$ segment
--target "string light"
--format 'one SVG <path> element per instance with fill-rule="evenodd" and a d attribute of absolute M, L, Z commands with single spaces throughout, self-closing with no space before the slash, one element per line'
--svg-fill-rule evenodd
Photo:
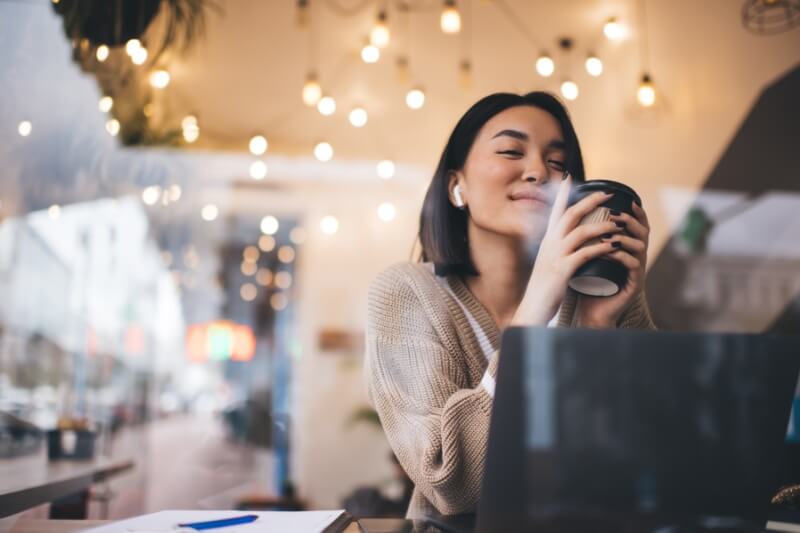
<path fill-rule="evenodd" d="M 147 205 L 151 205 L 151 206 L 156 204 L 161 195 L 161 190 L 159 186 L 147 186 L 142 192 L 142 201 Z"/>
<path fill-rule="evenodd" d="M 415 110 L 422 108 L 425 102 L 425 95 L 424 91 L 420 88 L 414 88 L 409 91 L 406 96 L 406 103 L 408 107 Z"/>
<path fill-rule="evenodd" d="M 648 74 L 644 74 L 641 79 L 641 81 L 637 91 L 637 99 L 640 104 L 645 107 L 650 107 L 655 104 L 656 94 L 651 78 Z"/>
<path fill-rule="evenodd" d="M 32 131 L 32 125 L 30 121 L 21 121 L 18 126 L 18 132 L 20 136 L 25 137 L 29 136 Z"/>
<path fill-rule="evenodd" d="M 163 69 L 159 69 L 152 72 L 149 77 L 149 81 L 151 86 L 156 89 L 162 89 L 166 88 L 169 84 L 171 79 L 169 72 Z"/>
<path fill-rule="evenodd" d="M 251 178 L 257 180 L 261 180 L 265 178 L 268 172 L 268 168 L 265 162 L 260 160 L 255 160 L 257 161 L 252 162 L 249 168 L 249 174 Z"/>
<path fill-rule="evenodd" d="M 364 46 L 361 51 L 361 57 L 364 62 L 369 64 L 373 64 L 379 61 L 380 57 L 380 49 L 376 46 L 370 43 Z"/>
<path fill-rule="evenodd" d="M 563 97 L 568 100 L 574 100 L 578 97 L 579 93 L 578 87 L 576 83 L 570 80 L 566 80 L 562 82 L 560 89 Z"/>
<path fill-rule="evenodd" d="M 202 219 L 209 222 L 214 221 L 218 217 L 219 211 L 218 207 L 214 204 L 206 204 L 201 211 L 201 215 Z"/>
<path fill-rule="evenodd" d="M 306 232 L 303 227 L 297 226 L 291 230 L 289 237 L 292 243 L 297 244 L 295 245 L 300 245 L 304 243 L 306 239 Z"/>
<path fill-rule="evenodd" d="M 389 179 L 393 177 L 395 173 L 395 164 L 390 160 L 381 160 L 376 166 L 376 171 L 379 177 L 383 179 Z"/>
<path fill-rule="evenodd" d="M 456 6 L 455 0 L 445 0 L 443 10 L 440 17 L 440 25 L 443 32 L 447 34 L 457 34 L 461 29 L 461 19 L 460 14 Z"/>
<path fill-rule="evenodd" d="M 262 135 L 256 135 L 251 138 L 249 142 L 249 149 L 251 153 L 256 156 L 263 155 L 267 151 L 268 147 L 268 142 L 266 138 Z"/>
<path fill-rule="evenodd" d="M 106 122 L 106 127 L 105 125 L 107 131 L 110 135 L 115 136 L 119 134 L 120 128 L 120 124 L 118 120 L 112 118 Z"/>
<path fill-rule="evenodd" d="M 182 131 L 185 142 L 191 143 L 195 142 L 199 137 L 199 128 L 198 124 L 197 119 L 194 115 L 188 115 L 182 119 Z"/>
<path fill-rule="evenodd" d="M 243 251 L 243 259 L 248 262 L 253 262 L 253 263 L 257 262 L 260 256 L 260 251 L 256 246 L 250 245 L 245 247 Z"/>
<path fill-rule="evenodd" d="M 279 222 L 275 216 L 269 215 L 263 217 L 260 223 L 260 228 L 262 232 L 266 235 L 272 235 L 276 234 L 279 228 Z"/>
<path fill-rule="evenodd" d="M 379 48 L 383 48 L 387 47 L 390 41 L 390 31 L 387 24 L 387 13 L 383 10 L 378 13 L 376 22 L 370 33 L 370 43 Z"/>
<path fill-rule="evenodd" d="M 257 297 L 258 289 L 254 284 L 250 283 L 243 283 L 240 289 L 240 295 L 243 300 L 248 302 L 253 301 Z"/>
<path fill-rule="evenodd" d="M 272 283 L 273 279 L 273 274 L 269 269 L 265 268 L 261 268 L 257 271 L 255 279 L 257 284 L 264 287 L 268 286 Z"/>
<path fill-rule="evenodd" d="M 327 162 L 331 160 L 334 154 L 333 148 L 329 143 L 325 142 L 319 142 L 314 148 L 314 157 L 321 162 Z"/>
<path fill-rule="evenodd" d="M 126 42 L 125 50 L 128 56 L 133 57 L 135 51 L 141 48 L 141 42 L 137 39 L 132 39 Z"/>
<path fill-rule="evenodd" d="M 109 56 L 110 51 L 108 45 L 102 44 L 97 48 L 96 53 L 96 59 L 100 62 L 104 62 Z"/>
<path fill-rule="evenodd" d="M 329 116 L 336 112 L 336 103 L 334 98 L 330 96 L 324 96 L 317 102 L 317 108 L 320 113 L 325 116 Z"/>
<path fill-rule="evenodd" d="M 141 47 L 133 51 L 131 58 L 132 62 L 136 65 L 141 65 L 145 63 L 148 57 L 148 53 L 147 48 Z"/>
<path fill-rule="evenodd" d="M 608 19 L 604 25 L 603 30 L 604 35 L 611 41 L 619 41 L 625 38 L 627 34 L 627 31 L 624 25 L 618 21 L 617 17 L 612 17 Z"/>
<path fill-rule="evenodd" d="M 335 234 L 338 230 L 339 225 L 338 220 L 333 216 L 329 215 L 323 217 L 320 222 L 320 227 L 323 233 L 327 235 L 331 235 Z"/>
<path fill-rule="evenodd" d="M 283 289 L 287 289 L 291 287 L 292 281 L 292 276 L 290 272 L 286 271 L 280 271 L 275 274 L 274 281 L 277 288 Z"/>
<path fill-rule="evenodd" d="M 592 76 L 596 77 L 601 75 L 603 71 L 603 64 L 601 60 L 594 54 L 590 53 L 585 62 L 585 67 L 588 73 Z"/>
<path fill-rule="evenodd" d="M 307 77 L 302 92 L 302 98 L 305 105 L 311 107 L 317 104 L 322 95 L 322 89 L 316 78 L 317 77 L 312 71 Z"/>
<path fill-rule="evenodd" d="M 549 77 L 553 74 L 555 69 L 555 65 L 553 60 L 546 52 L 542 52 L 537 59 L 535 64 L 536 70 L 538 74 L 544 77 Z"/>
<path fill-rule="evenodd" d="M 247 276 L 251 276 L 255 274 L 257 270 L 257 263 L 245 260 L 240 264 L 240 269 L 243 275 Z"/>
<path fill-rule="evenodd" d="M 276 243 L 274 238 L 270 235 L 260 235 L 258 242 L 258 246 L 260 250 L 264 252 L 268 252 L 272 251 L 275 247 Z"/>
<path fill-rule="evenodd" d="M 279 311 L 283 310 L 287 307 L 288 303 L 288 299 L 285 294 L 281 293 L 274 293 L 270 298 L 270 305 L 275 311 Z"/>
<path fill-rule="evenodd" d="M 55 204 L 52 204 L 48 209 L 48 214 L 51 219 L 54 220 L 58 219 L 60 216 L 60 212 L 61 210 L 59 205 Z"/>
<path fill-rule="evenodd" d="M 103 96 L 98 103 L 98 107 L 101 112 L 107 113 L 112 109 L 113 105 L 113 98 L 109 96 Z"/>
<path fill-rule="evenodd" d="M 366 110 L 362 108 L 358 107 L 350 111 L 348 118 L 351 124 L 351 125 L 358 128 L 362 127 L 367 124 L 368 119 L 368 115 Z"/>
<path fill-rule="evenodd" d="M 290 246 L 284 245 L 279 248 L 278 253 L 278 258 L 280 262 L 287 264 L 292 262 L 295 258 L 295 253 L 294 249 Z"/>
<path fill-rule="evenodd" d="M 392 203 L 388 202 L 384 202 L 378 206 L 377 211 L 378 216 L 381 221 L 388 222 L 394 220 L 396 213 L 396 208 Z"/>
<path fill-rule="evenodd" d="M 182 194 L 182 190 L 180 186 L 176 184 L 174 184 L 169 187 L 169 199 L 171 202 L 175 202 L 179 200 Z"/>

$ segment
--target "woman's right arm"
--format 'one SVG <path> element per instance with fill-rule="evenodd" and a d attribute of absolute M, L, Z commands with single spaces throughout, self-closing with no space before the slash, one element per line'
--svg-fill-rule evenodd
<path fill-rule="evenodd" d="M 426 314 L 424 304 L 413 290 L 413 281 L 399 268 L 393 268 L 379 276 L 370 288 L 366 362 L 365 369 L 369 396 L 379 416 L 389 443 L 402 466 L 419 490 L 444 515 L 475 511 L 480 491 L 488 434 L 492 397 L 486 385 L 469 388 L 460 346 L 449 343 L 438 335 Z M 494 353 L 487 371 L 492 383 L 496 374 L 498 353 Z"/>

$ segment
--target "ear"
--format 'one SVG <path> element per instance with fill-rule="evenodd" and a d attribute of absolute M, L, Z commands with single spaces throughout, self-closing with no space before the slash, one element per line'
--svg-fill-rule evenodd
<path fill-rule="evenodd" d="M 468 204 L 465 183 L 463 173 L 459 171 L 448 171 L 448 194 L 450 202 L 453 206 L 461 209 Z M 458 184 L 460 187 L 460 193 L 464 206 L 459 207 L 454 194 L 454 189 Z"/>

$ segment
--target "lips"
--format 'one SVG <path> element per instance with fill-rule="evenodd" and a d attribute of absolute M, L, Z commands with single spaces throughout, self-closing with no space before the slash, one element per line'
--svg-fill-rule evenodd
<path fill-rule="evenodd" d="M 516 201 L 532 201 L 539 202 L 546 205 L 550 205 L 550 201 L 546 195 L 538 191 L 529 191 L 519 191 L 511 194 L 509 199 Z"/>

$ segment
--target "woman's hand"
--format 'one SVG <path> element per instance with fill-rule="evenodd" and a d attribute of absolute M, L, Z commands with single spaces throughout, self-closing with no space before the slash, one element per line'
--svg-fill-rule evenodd
<path fill-rule="evenodd" d="M 646 212 L 634 202 L 633 207 L 633 216 L 624 213 L 612 214 L 612 220 L 624 223 L 628 234 L 616 234 L 603 242 L 619 243 L 615 251 L 606 256 L 621 263 L 628 269 L 628 277 L 626 283 L 617 294 L 607 297 L 580 296 L 577 312 L 577 322 L 579 326 L 596 328 L 615 327 L 619 319 L 642 291 L 644 287 L 650 228 Z"/>
<path fill-rule="evenodd" d="M 532 273 L 527 286 L 526 292 L 510 324 L 514 326 L 546 325 L 556 313 L 563 300 L 569 280 L 579 267 L 589 260 L 606 255 L 613 257 L 621 251 L 615 251 L 613 241 L 605 240 L 585 247 L 581 246 L 588 241 L 606 235 L 610 237 L 623 230 L 612 221 L 608 221 L 579 225 L 580 221 L 597 207 L 606 201 L 612 195 L 598 192 L 588 196 L 569 208 L 567 206 L 572 179 L 568 176 L 561 184 L 553 205 L 546 232 L 540 244 Z M 615 309 L 605 306 L 591 316 L 600 316 Z"/>

